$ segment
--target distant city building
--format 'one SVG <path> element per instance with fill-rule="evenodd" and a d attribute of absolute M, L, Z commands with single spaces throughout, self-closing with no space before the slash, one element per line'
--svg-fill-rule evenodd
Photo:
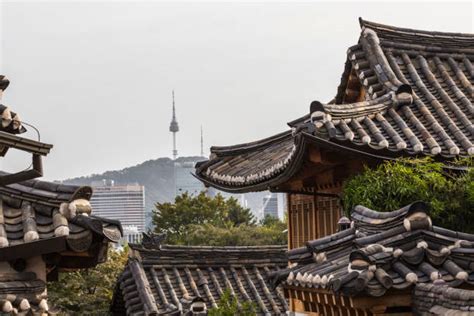
<path fill-rule="evenodd" d="M 206 190 L 208 196 L 214 197 L 218 194 L 222 195 L 225 199 L 235 198 L 238 202 L 243 208 L 249 208 L 257 220 L 263 219 L 263 210 L 262 205 L 263 198 L 269 193 L 265 191 L 261 192 L 237 193 L 229 193 L 224 191 L 220 191 L 213 187 L 207 187 Z M 279 209 L 278 214 L 279 214 L 279 218 L 283 218 L 285 204 L 284 203 L 284 194 L 276 193 L 278 200 L 278 205 Z"/>
<path fill-rule="evenodd" d="M 217 196 L 218 193 L 226 199 L 233 198 L 237 200 L 240 206 L 244 207 L 245 208 L 249 208 L 249 205 L 246 194 L 234 193 L 229 193 L 224 191 L 220 191 L 212 187 L 207 187 L 206 190 L 208 196 L 213 197 Z M 258 207 L 257 210 L 259 209 Z"/>
<path fill-rule="evenodd" d="M 192 175 L 195 171 L 195 164 L 199 161 L 203 160 L 205 158 L 200 158 L 193 161 L 179 162 L 175 161 L 174 164 L 175 188 L 175 194 L 178 195 L 182 194 L 186 192 L 191 195 L 196 195 L 205 189 L 204 184 Z"/>
<path fill-rule="evenodd" d="M 285 193 L 274 193 L 277 195 L 278 201 L 278 217 L 282 220 L 284 219 L 287 208 L 286 197 Z"/>
<path fill-rule="evenodd" d="M 119 243 L 120 245 L 131 244 L 129 243 L 135 244 L 140 243 L 142 239 L 142 232 L 139 231 L 137 226 L 131 225 L 125 225 L 127 226 L 122 226 L 123 230 L 123 236 Z"/>
<path fill-rule="evenodd" d="M 263 219 L 267 216 L 271 216 L 277 218 L 279 218 L 279 207 L 278 198 L 277 194 L 273 193 L 272 193 L 270 194 L 269 194 L 263 198 L 263 209 L 262 207 L 263 213 Z"/>
<path fill-rule="evenodd" d="M 136 233 L 141 234 L 145 229 L 145 201 L 144 197 L 145 187 L 137 184 L 119 185 L 115 185 L 113 181 L 107 180 L 95 181 L 90 185 L 93 187 L 94 193 L 91 199 L 91 204 L 94 210 L 94 215 L 119 220 L 123 227 L 136 227 Z"/>

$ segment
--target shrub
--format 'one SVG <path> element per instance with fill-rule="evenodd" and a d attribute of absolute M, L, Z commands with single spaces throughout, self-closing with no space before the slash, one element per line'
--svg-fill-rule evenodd
<path fill-rule="evenodd" d="M 255 307 L 253 303 L 248 301 L 242 303 L 240 307 L 238 301 L 236 297 L 231 295 L 230 289 L 226 289 L 220 299 L 216 307 L 209 310 L 208 313 L 209 316 L 232 316 L 236 315 L 243 316 L 251 316 L 256 315 Z"/>
<path fill-rule="evenodd" d="M 466 159 L 455 163 L 459 165 L 469 166 L 467 170 L 462 172 L 453 172 L 445 169 L 443 163 L 435 162 L 430 158 L 424 159 L 404 159 L 396 162 L 387 161 L 372 169 L 366 168 L 363 173 L 355 176 L 346 182 L 343 189 L 343 203 L 345 211 L 349 212 L 355 205 L 363 205 L 369 208 L 382 211 L 390 211 L 398 209 L 415 201 L 420 200 L 430 203 L 431 208 L 431 216 L 435 224 L 446 228 L 468 232 L 474 232 L 474 172 L 472 168 L 472 159 Z"/>

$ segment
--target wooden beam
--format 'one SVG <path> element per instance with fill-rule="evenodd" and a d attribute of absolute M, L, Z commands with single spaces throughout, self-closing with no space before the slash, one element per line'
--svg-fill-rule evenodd
<path fill-rule="evenodd" d="M 351 103 L 356 102 L 358 98 L 361 85 L 360 80 L 354 68 L 352 67 L 348 78 L 347 78 L 344 96 L 343 101 L 343 103 Z"/>
<path fill-rule="evenodd" d="M 305 310 L 304 305 L 302 301 L 298 299 L 293 299 L 294 303 L 294 307 L 293 311 L 296 312 L 304 312 Z"/>
<path fill-rule="evenodd" d="M 0 131 L 0 145 L 10 148 L 14 148 L 19 150 L 28 152 L 33 154 L 45 156 L 49 153 L 53 145 L 42 143 L 41 142 L 25 138 L 15 135 L 2 131 Z"/>
<path fill-rule="evenodd" d="M 356 102 L 360 102 L 365 101 L 366 94 L 367 92 L 366 93 L 366 88 L 362 85 L 360 85 L 360 89 L 357 97 Z"/>
<path fill-rule="evenodd" d="M 300 301 L 298 308 L 304 308 L 305 305 L 311 304 L 313 311 L 307 310 L 305 312 L 314 312 L 315 307 L 317 313 L 324 315 L 356 315 L 360 316 L 377 315 L 385 315 L 384 313 L 388 307 L 399 307 L 412 306 L 411 292 L 407 291 L 392 293 L 388 293 L 384 296 L 379 298 L 366 296 L 364 297 L 356 297 L 337 295 L 330 291 L 325 289 L 303 288 L 292 286 L 285 286 L 285 291 L 290 291 L 292 296 L 296 298 Z M 299 309 L 298 311 L 304 311 Z"/>
<path fill-rule="evenodd" d="M 341 153 L 333 150 L 321 150 L 321 154 L 322 164 L 327 165 L 335 165 L 343 163 L 347 163 L 348 159 L 347 160 L 348 157 L 344 155 L 341 155 Z M 353 158 L 357 158 L 355 157 L 350 157 Z"/>
<path fill-rule="evenodd" d="M 351 299 L 353 308 L 370 309 L 374 307 L 384 306 L 386 307 L 412 306 L 412 297 L 410 293 L 405 293 L 403 294 L 399 294 L 385 295 L 381 297 L 377 298 L 371 297 L 352 297 Z"/>
<path fill-rule="evenodd" d="M 303 181 L 301 180 L 297 180 L 297 179 L 295 180 L 291 180 L 285 184 L 285 186 L 287 189 L 288 190 L 293 190 L 295 191 L 300 189 L 303 188 Z"/>
<path fill-rule="evenodd" d="M 383 305 L 377 305 L 370 308 L 370 310 L 374 316 L 382 316 L 385 312 L 387 308 L 387 306 Z"/>
<path fill-rule="evenodd" d="M 347 89 L 350 89 L 354 87 L 354 86 L 358 86 L 360 83 L 359 79 L 356 74 L 354 70 L 355 69 L 352 69 L 347 82 Z"/>
<path fill-rule="evenodd" d="M 94 257 L 94 255 L 89 253 L 88 251 L 81 252 L 77 252 L 71 251 L 67 250 L 69 251 L 64 251 L 60 253 L 62 256 L 77 257 Z"/>
<path fill-rule="evenodd" d="M 319 164 L 322 163 L 321 151 L 319 147 L 311 146 L 309 146 L 308 153 L 308 160 L 315 164 Z"/>
<path fill-rule="evenodd" d="M 0 248 L 0 261 L 9 261 L 18 259 L 22 258 L 24 259 L 50 253 L 54 253 L 61 252 L 67 249 L 66 244 L 66 239 L 65 235 L 60 237 L 55 237 L 46 239 L 42 239 L 30 242 L 24 243 L 2 248 Z"/>
<path fill-rule="evenodd" d="M 349 100 L 351 100 L 351 104 L 353 100 L 357 100 L 359 96 L 359 90 L 355 89 L 346 89 L 345 92 L 346 98 Z"/>

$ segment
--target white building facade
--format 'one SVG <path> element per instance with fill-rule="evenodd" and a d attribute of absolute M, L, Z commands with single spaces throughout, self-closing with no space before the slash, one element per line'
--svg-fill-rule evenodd
<path fill-rule="evenodd" d="M 118 185 L 114 185 L 113 181 L 104 181 L 102 182 L 94 182 L 92 185 L 94 192 L 91 200 L 91 204 L 94 210 L 94 215 L 112 219 L 119 220 L 123 227 L 134 227 L 133 231 L 139 234 L 145 231 L 145 190 L 144 186 L 138 184 Z"/>

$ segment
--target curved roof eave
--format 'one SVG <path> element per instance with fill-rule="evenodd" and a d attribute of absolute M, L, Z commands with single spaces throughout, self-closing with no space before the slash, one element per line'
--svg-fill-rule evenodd
<path fill-rule="evenodd" d="M 280 184 L 284 183 L 293 177 L 300 169 L 306 150 L 306 145 L 307 143 L 304 136 L 299 132 L 297 135 L 293 136 L 295 148 L 295 153 L 287 166 L 279 173 L 271 177 L 260 182 L 243 185 L 230 185 L 214 181 L 202 175 L 203 172 L 209 164 L 210 161 L 204 162 L 196 168 L 196 173 L 192 175 L 203 182 L 206 186 L 210 186 L 222 191 L 232 193 L 244 193 L 268 190 L 278 187 Z"/>
<path fill-rule="evenodd" d="M 288 130 L 256 141 L 227 146 L 212 146 L 210 150 L 212 154 L 219 156 L 224 156 L 227 154 L 233 154 L 240 153 L 253 150 L 267 145 L 285 138 L 292 134 L 292 130 Z"/>

